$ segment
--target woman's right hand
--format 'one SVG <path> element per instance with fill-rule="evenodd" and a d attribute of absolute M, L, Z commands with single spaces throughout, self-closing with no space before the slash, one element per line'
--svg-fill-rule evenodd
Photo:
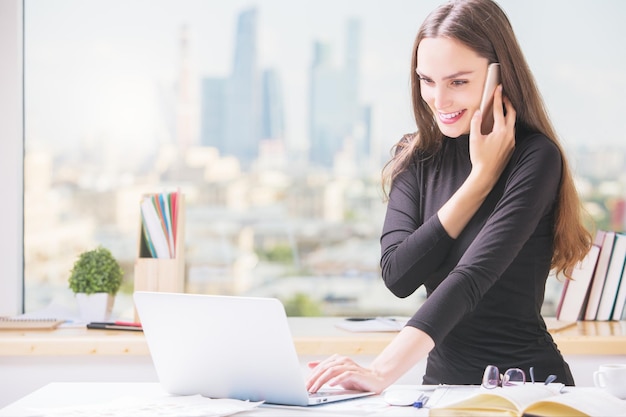
<path fill-rule="evenodd" d="M 469 142 L 472 171 L 471 175 L 490 188 L 495 184 L 506 166 L 513 152 L 515 145 L 515 130 L 516 112 L 509 99 L 503 96 L 501 83 L 494 93 L 494 100 L 493 109 L 494 123 L 492 131 L 484 136 L 481 131 L 482 114 L 478 110 L 474 115 L 471 121 Z M 506 108 L 506 115 L 504 114 L 503 103 Z"/>

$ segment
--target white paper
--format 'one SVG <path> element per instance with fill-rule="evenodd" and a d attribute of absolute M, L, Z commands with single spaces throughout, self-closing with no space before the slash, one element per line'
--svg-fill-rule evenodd
<path fill-rule="evenodd" d="M 117 416 L 132 417 L 167 417 L 171 416 L 182 417 L 218 417 L 227 416 L 252 409 L 263 402 L 251 402 L 232 399 L 212 399 L 198 395 L 191 396 L 168 396 L 159 398 L 149 397 L 135 397 L 131 396 L 117 398 L 111 401 L 93 404 L 47 408 L 33 408 L 31 417 L 82 417 L 86 416 L 95 417 L 113 417 Z"/>

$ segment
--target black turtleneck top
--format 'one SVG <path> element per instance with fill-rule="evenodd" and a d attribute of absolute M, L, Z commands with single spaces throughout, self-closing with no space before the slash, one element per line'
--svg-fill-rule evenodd
<path fill-rule="evenodd" d="M 423 384 L 480 384 L 485 365 L 497 365 L 502 373 L 508 368 L 519 367 L 527 373 L 532 365 L 537 380 L 544 380 L 547 375 L 555 373 L 558 382 L 574 385 L 573 376 L 548 332 L 540 312 L 553 251 L 554 219 L 562 168 L 562 156 L 556 145 L 543 135 L 525 132 L 518 127 L 514 152 L 506 168 L 482 205 L 457 239 L 452 239 L 441 225 L 437 213 L 466 179 L 471 169 L 468 134 L 457 138 L 444 138 L 441 149 L 432 157 L 425 160 L 415 157 L 411 165 L 396 178 L 392 185 L 381 240 L 381 268 L 385 284 L 397 297 L 406 297 L 424 284 L 428 297 L 407 324 L 426 332 L 435 341 L 435 348 L 429 353 Z"/>

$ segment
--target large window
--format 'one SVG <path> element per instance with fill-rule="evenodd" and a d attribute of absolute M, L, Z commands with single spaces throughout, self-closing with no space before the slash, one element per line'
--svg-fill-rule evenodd
<path fill-rule="evenodd" d="M 187 292 L 274 296 L 283 299 L 291 314 L 412 314 L 424 293 L 398 301 L 384 288 L 379 275 L 379 236 L 385 208 L 380 187 L 380 171 L 394 142 L 413 128 L 408 88 L 410 55 L 413 38 L 420 22 L 441 1 L 307 1 L 265 0 L 255 5 L 247 1 L 25 0 L 24 49 L 25 154 L 24 159 L 24 273 L 26 310 L 42 309 L 51 304 L 74 308 L 73 297 L 67 286 L 68 272 L 80 252 L 101 245 L 109 248 L 124 267 L 126 284 L 116 303 L 117 314 L 128 314 L 139 235 L 141 194 L 180 189 L 186 197 L 186 288 Z M 524 49 L 577 173 L 581 189 L 600 226 L 622 230 L 624 219 L 616 214 L 624 195 L 624 144 L 621 112 L 626 70 L 626 58 L 620 43 L 624 39 L 626 7 L 620 0 L 588 1 L 502 1 Z M 552 278 L 547 293 L 547 311 L 555 304 L 561 284 Z"/>

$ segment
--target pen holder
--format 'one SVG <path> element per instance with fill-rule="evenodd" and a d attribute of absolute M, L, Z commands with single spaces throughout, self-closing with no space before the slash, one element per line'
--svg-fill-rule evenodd
<path fill-rule="evenodd" d="M 176 220 L 177 233 L 175 245 L 175 257 L 167 259 L 152 257 L 144 239 L 144 228 L 143 223 L 141 223 L 139 235 L 139 257 L 135 260 L 134 271 L 134 291 L 143 291 L 166 292 L 183 293 L 185 290 L 185 264 L 184 201 L 181 193 L 178 198 L 178 214 Z M 135 311 L 135 321 L 140 322 L 136 309 Z"/>

